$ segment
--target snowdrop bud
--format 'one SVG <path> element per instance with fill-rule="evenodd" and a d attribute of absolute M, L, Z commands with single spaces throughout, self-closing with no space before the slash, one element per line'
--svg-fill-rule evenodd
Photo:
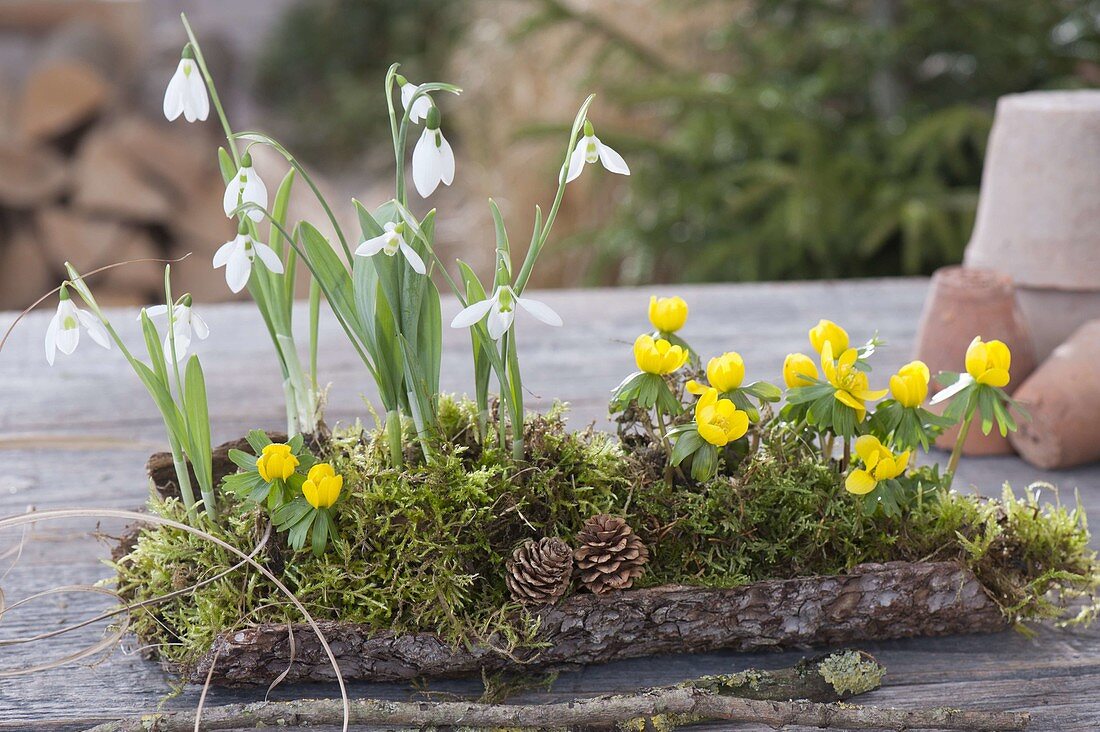
<path fill-rule="evenodd" d="M 433 104 L 428 111 L 425 124 L 426 128 L 430 130 L 438 130 L 440 127 L 441 117 L 438 108 Z"/>

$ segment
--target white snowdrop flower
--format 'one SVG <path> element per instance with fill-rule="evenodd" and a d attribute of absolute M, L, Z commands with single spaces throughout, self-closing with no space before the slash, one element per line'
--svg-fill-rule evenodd
<path fill-rule="evenodd" d="M 177 361 L 183 361 L 188 351 L 193 336 L 201 340 L 206 339 L 210 333 L 208 325 L 198 314 L 194 313 L 192 306 L 192 298 L 190 294 L 185 294 L 173 308 L 173 331 Z M 168 316 L 168 306 L 163 304 L 145 308 L 144 312 L 151 317 Z M 171 360 L 171 340 L 166 336 L 163 349 L 167 358 Z M 142 319 L 139 312 L 138 320 Z"/>
<path fill-rule="evenodd" d="M 414 149 L 412 158 L 413 178 L 416 189 L 422 198 L 427 198 L 435 191 L 441 181 L 444 185 L 452 185 L 455 171 L 455 159 L 450 145 L 444 137 L 440 129 L 438 108 L 432 106 L 428 112 L 425 128 Z"/>
<path fill-rule="evenodd" d="M 223 199 L 223 207 L 227 217 L 232 217 L 234 210 L 246 203 L 251 203 L 266 211 L 268 204 L 268 192 L 265 184 L 253 167 L 253 162 L 250 154 L 246 152 L 242 157 L 240 167 L 236 174 L 227 185 Z M 262 211 L 253 208 L 246 213 L 254 222 L 260 222 L 265 218 Z"/>
<path fill-rule="evenodd" d="M 458 313 L 451 323 L 451 328 L 464 328 L 473 326 L 488 316 L 486 323 L 489 334 L 494 340 L 498 340 L 511 326 L 515 317 L 515 306 L 517 305 L 542 322 L 555 327 L 561 326 L 563 322 L 559 315 L 543 302 L 528 298 L 522 298 L 517 296 L 511 286 L 504 285 L 497 287 L 491 298 L 473 303 Z"/>
<path fill-rule="evenodd" d="M 82 327 L 96 343 L 109 350 L 111 346 L 110 339 L 105 327 L 96 317 L 78 308 L 71 300 L 66 286 L 62 285 L 59 295 L 59 303 L 56 312 L 49 323 L 45 339 L 45 353 L 48 364 L 53 366 L 57 350 L 66 355 L 73 353 L 79 342 L 80 331 Z"/>
<path fill-rule="evenodd" d="M 412 105 L 411 110 L 409 105 L 420 86 L 411 83 L 404 77 L 400 75 L 396 75 L 396 79 L 400 87 L 400 93 L 402 105 L 408 114 L 411 122 L 418 123 L 426 118 L 433 105 L 430 99 L 426 94 L 420 96 Z"/>
<path fill-rule="evenodd" d="M 226 282 L 233 293 L 239 292 L 248 284 L 253 262 L 257 256 L 270 271 L 279 274 L 284 272 L 283 264 L 277 253 L 267 245 L 256 241 L 248 234 L 247 225 L 242 222 L 236 238 L 223 244 L 214 255 L 213 264 L 215 268 L 226 267 Z"/>
<path fill-rule="evenodd" d="M 585 163 L 593 164 L 599 161 L 605 169 L 611 172 L 624 175 L 630 175 L 629 167 L 620 154 L 600 141 L 594 134 L 593 128 L 590 122 L 586 120 L 584 124 L 584 134 L 578 142 L 570 158 L 566 180 L 570 182 L 578 177 L 582 171 Z"/>
<path fill-rule="evenodd" d="M 192 46 L 188 43 L 183 50 L 181 59 L 166 89 L 163 104 L 164 115 L 170 121 L 175 121 L 182 113 L 187 122 L 204 121 L 208 118 L 210 105 L 206 87 L 194 57 Z"/>
<path fill-rule="evenodd" d="M 425 263 L 412 246 L 407 243 L 403 235 L 405 228 L 405 223 L 386 222 L 383 227 L 384 233 L 360 243 L 354 253 L 359 256 L 373 256 L 381 252 L 389 256 L 394 256 L 399 250 L 414 271 L 422 275 L 426 273 Z"/>

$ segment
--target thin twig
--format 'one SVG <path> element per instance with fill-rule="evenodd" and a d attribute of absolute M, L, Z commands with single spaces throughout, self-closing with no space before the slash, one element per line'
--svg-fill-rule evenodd
<path fill-rule="evenodd" d="M 553 729 L 641 722 L 639 729 L 661 721 L 664 727 L 706 720 L 761 723 L 772 726 L 797 725 L 821 728 L 909 730 L 923 729 L 984 731 L 1025 729 L 1030 719 L 1027 713 L 974 711 L 942 708 L 905 710 L 843 704 L 825 704 L 802 701 L 762 701 L 722 695 L 690 686 L 656 688 L 632 694 L 614 695 L 558 703 L 513 705 L 464 702 L 397 702 L 377 700 L 352 700 L 349 722 L 362 725 L 434 727 Z M 342 710 L 338 700 L 315 699 L 284 702 L 262 702 L 209 707 L 204 714 L 204 730 L 223 730 L 260 726 L 305 726 L 334 724 L 341 720 Z M 87 732 L 192 732 L 195 712 L 183 711 L 141 716 L 98 725 Z"/>

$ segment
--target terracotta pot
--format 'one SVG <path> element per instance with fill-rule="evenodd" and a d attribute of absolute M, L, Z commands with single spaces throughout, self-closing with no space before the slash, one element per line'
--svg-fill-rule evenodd
<path fill-rule="evenodd" d="M 1014 355 L 1011 368 L 1012 381 L 1007 388 L 1009 392 L 1035 369 L 1036 363 L 1030 333 L 1018 306 L 1011 278 L 989 270 L 955 266 L 942 268 L 934 273 L 918 329 L 914 357 L 924 361 L 933 375 L 945 371 L 959 372 L 965 369 L 965 352 L 975 336 L 981 335 L 984 340 L 998 339 L 1006 343 Z M 1009 454 L 1012 449 L 1007 439 L 994 432 L 987 436 L 973 426 L 964 445 L 964 455 Z M 949 450 L 954 446 L 957 430 L 949 430 L 937 440 L 937 446 Z M 933 380 L 932 393 L 942 388 Z"/>
<path fill-rule="evenodd" d="M 1048 469 L 1068 468 L 1100 459 L 1100 434 L 1097 430 L 1097 417 L 1100 413 L 1100 318 L 1081 326 L 1066 343 L 1061 344 L 1030 378 L 1025 381 L 1014 395 L 1030 413 L 1031 420 L 1020 420 L 1018 432 L 1011 436 L 1011 442 L 1023 458 L 1034 465 Z"/>
<path fill-rule="evenodd" d="M 1100 195 L 1100 144 L 1100 91 L 1054 91 L 1009 95 L 999 99 L 987 150 L 975 226 L 964 259 L 968 266 L 993 268 L 1012 277 L 1021 293 L 1021 306 L 1033 333 L 1040 337 L 1035 350 L 1042 359 L 1081 324 L 1100 313 Z M 1070 299 L 1076 310 L 1062 309 Z"/>

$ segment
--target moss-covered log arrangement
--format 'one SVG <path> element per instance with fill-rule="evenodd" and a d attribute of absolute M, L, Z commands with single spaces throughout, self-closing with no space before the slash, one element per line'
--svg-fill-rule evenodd
<path fill-rule="evenodd" d="M 1083 517 L 1076 508 L 1039 505 L 1031 491 L 997 501 L 942 491 L 898 518 L 855 511 L 836 466 L 819 462 L 776 420 L 755 430 L 759 448 L 733 471 L 700 484 L 666 481 L 651 459 L 651 444 L 592 431 L 568 432 L 562 410 L 528 420 L 522 469 L 508 451 L 478 443 L 478 409 L 470 402 L 443 399 L 440 412 L 446 431 L 446 459 L 388 469 L 383 432 L 342 429 L 316 448 L 347 478 L 337 534 L 323 555 L 293 550 L 275 535 L 259 555 L 320 620 L 346 679 L 391 680 L 550 668 L 661 653 L 831 644 L 912 636 L 997 631 L 1017 620 L 1062 618 L 1064 603 L 1048 593 L 1086 591 L 1097 578 Z M 327 680 L 334 674 L 316 638 L 265 579 L 244 569 L 133 617 L 134 629 L 163 659 L 196 682 L 266 684 L 289 668 L 290 679 Z M 610 511 L 624 517 L 650 549 L 651 558 L 635 588 L 598 595 L 585 591 L 578 581 L 557 605 L 529 607 L 512 601 L 505 581 L 507 559 L 516 545 L 545 534 L 572 542 L 588 516 Z M 179 530 L 142 529 L 116 560 L 122 594 L 132 601 L 152 600 L 216 575 L 237 563 L 237 559 Z M 262 538 L 266 521 L 263 509 L 240 501 L 227 507 L 227 529 L 237 547 L 250 552 Z M 158 490 L 151 509 L 164 515 L 183 514 L 163 457 L 154 456 L 149 465 Z M 216 448 L 213 461 L 219 478 L 233 467 L 224 456 L 244 441 Z"/>

